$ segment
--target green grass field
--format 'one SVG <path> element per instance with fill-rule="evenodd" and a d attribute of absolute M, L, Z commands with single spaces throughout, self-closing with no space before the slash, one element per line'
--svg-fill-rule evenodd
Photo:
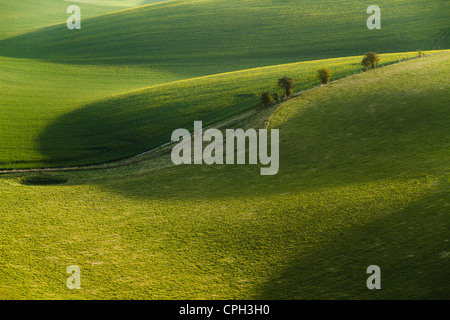
<path fill-rule="evenodd" d="M 96 164 L 131 156 L 154 148 L 170 141 L 172 131 L 178 128 L 192 128 L 194 120 L 202 119 L 207 126 L 258 107 L 261 93 L 266 90 L 283 92 L 280 88 L 276 88 L 277 80 L 287 74 L 293 77 L 297 84 L 295 91 L 303 91 L 319 84 L 316 73 L 323 65 L 329 67 L 335 79 L 359 72 L 361 56 L 357 56 L 266 67 L 173 82 L 121 95 L 114 96 L 114 92 L 140 86 L 163 79 L 177 79 L 176 75 L 130 67 L 117 66 L 103 67 L 55 66 L 49 63 L 2 58 L 5 64 L 0 79 L 5 83 L 0 122 L 0 146 L 3 151 L 0 156 L 0 168 L 22 168 Z M 381 55 L 381 64 L 389 64 L 406 57 L 408 53 Z M 23 77 L 23 72 L 32 68 L 34 72 Z M 409 57 L 416 57 L 418 53 L 410 52 Z"/>
<path fill-rule="evenodd" d="M 95 164 L 120 159 L 149 150 L 169 141 L 170 134 L 176 128 L 190 125 L 201 117 L 209 125 L 257 107 L 262 90 L 274 90 L 277 78 L 287 75 L 294 76 L 298 84 L 296 90 L 304 90 L 318 84 L 314 72 L 323 65 L 330 65 L 335 78 L 358 72 L 361 55 L 367 51 L 389 52 L 433 49 L 436 35 L 446 33 L 448 4 L 445 0 L 427 4 L 426 15 L 423 9 L 424 1 L 382 1 L 378 4 L 383 8 L 383 28 L 372 32 L 365 27 L 367 16 L 364 5 L 346 0 L 330 2 L 296 1 L 184 1 L 105 1 L 75 2 L 82 8 L 82 30 L 67 30 L 64 21 L 68 16 L 63 9 L 72 2 L 52 0 L 37 3 L 33 1 L 14 2 L 3 0 L 1 19 L 6 22 L 0 31 L 0 79 L 2 93 L 0 104 L 0 168 L 6 169 Z M 382 55 L 382 65 L 406 57 L 408 53 Z M 437 47 L 448 47 L 445 35 Z M 318 61 L 341 56 L 350 56 L 336 60 Z M 287 36 L 283 24 L 289 25 L 290 32 Z M 309 59 L 308 64 L 297 63 Z M 214 77 L 200 78 L 206 74 Z M 409 52 L 410 57 L 418 54 Z"/>
<path fill-rule="evenodd" d="M 91 17 L 122 9 L 125 7 L 132 7 L 159 2 L 163 2 L 164 0 L 155 1 L 147 0 L 129 0 L 79 1 L 47 0 L 34 1 L 30 0 L 23 0 L 19 1 L 9 0 L 0 0 L 1 7 L 0 16 L 1 25 L 0 26 L 0 39 L 4 39 L 25 33 L 35 31 L 36 29 L 64 23 L 70 15 L 65 13 L 68 6 L 74 4 L 79 6 L 82 11 L 82 17 Z"/>
<path fill-rule="evenodd" d="M 321 1 L 303 0 L 178 0 L 160 1 L 122 0 L 74 1 L 52 0 L 0 0 L 0 221 L 0 299 L 449 299 L 448 259 L 450 255 L 449 230 L 450 97 L 449 3 L 444 0 L 377 1 L 382 10 L 382 30 L 367 30 L 367 3 L 354 0 Z M 219 125 L 257 109 L 262 91 L 283 92 L 275 83 L 286 74 L 294 78 L 297 97 L 267 108 L 234 127 L 280 129 L 280 171 L 274 176 L 260 176 L 260 165 L 173 166 L 169 154 L 134 156 L 167 143 L 174 128 L 192 128 L 194 120 L 202 120 L 204 125 Z M 67 6 L 77 3 L 82 9 L 82 30 L 66 30 Z M 368 290 L 366 268 L 374 263 L 382 268 L 382 290 Z M 361 73 L 361 57 L 367 51 L 377 51 L 381 58 L 381 69 Z M 68 290 L 66 268 L 71 265 L 81 266 L 82 290 Z M 320 87 L 315 72 L 326 65 L 332 72 L 332 83 Z M 107 163 L 87 170 L 66 171 L 38 169 Z M 418 49 L 426 51 L 426 57 L 399 62 L 405 58 L 416 58 Z M 32 169 L 17 173 L 8 170 Z"/>
<path fill-rule="evenodd" d="M 436 36 L 442 30 L 448 32 L 448 15 L 450 4 L 444 0 L 427 1 L 423 0 L 395 1 L 381 0 L 376 3 L 383 9 L 383 26 L 381 30 L 368 30 L 366 26 L 368 4 L 353 0 L 325 1 L 301 0 L 265 0 L 253 1 L 231 0 L 177 0 L 136 8 L 84 19 L 82 29 L 77 31 L 67 30 L 64 23 L 0 41 L 0 54 L 4 56 L 39 59 L 68 63 L 87 64 L 144 64 L 191 72 L 192 77 L 263 66 L 302 61 L 356 55 L 375 50 L 379 53 L 384 53 L 433 49 L 433 43 Z M 448 36 L 441 47 L 448 48 Z"/>
<path fill-rule="evenodd" d="M 69 181 L 65 184 L 52 186 L 27 186 L 22 183 L 27 174 L 12 174 L 1 177 L 0 184 L 2 199 L 0 241 L 0 296 L 4 298 L 109 299 L 195 299 L 199 298 L 302 299 L 318 298 L 333 299 L 429 299 L 448 298 L 448 270 L 449 141 L 448 84 L 445 79 L 450 67 L 449 52 L 402 63 L 352 77 L 313 90 L 283 104 L 271 117 L 271 128 L 280 128 L 280 170 L 277 176 L 259 176 L 259 166 L 192 166 L 170 167 L 168 156 L 109 170 L 50 174 Z M 382 267 L 383 290 L 367 291 L 365 270 L 371 263 Z M 73 263 L 82 268 L 82 290 L 72 291 L 65 289 L 66 267 Z M 268 110 L 240 125 L 244 127 L 260 127 L 272 110 Z"/>

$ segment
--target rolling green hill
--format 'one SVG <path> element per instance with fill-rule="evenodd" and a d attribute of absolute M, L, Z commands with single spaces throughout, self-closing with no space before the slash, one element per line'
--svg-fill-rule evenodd
<path fill-rule="evenodd" d="M 113 96 L 120 92 L 133 90 L 151 85 L 178 80 L 184 77 L 161 70 L 123 66 L 92 66 L 88 67 L 84 66 L 61 65 L 36 61 L 4 58 L 0 56 L 0 81 L 1 85 L 0 106 L 0 156 L 2 164 L 0 167 L 9 167 L 6 162 L 13 163 L 18 166 L 26 167 L 33 166 L 42 161 L 43 156 L 39 151 L 38 139 L 47 126 L 65 114 L 73 112 L 87 104 Z"/>
<path fill-rule="evenodd" d="M 0 297 L 14 299 L 384 299 L 447 299 L 450 281 L 448 271 L 449 248 L 448 233 L 450 116 L 448 107 L 450 92 L 447 76 L 450 71 L 450 52 L 409 61 L 351 77 L 312 90 L 286 102 L 270 116 L 270 128 L 280 129 L 280 172 L 274 176 L 259 176 L 259 165 L 171 166 L 169 155 L 110 170 L 48 173 L 53 177 L 68 182 L 54 186 L 29 185 L 26 179 L 36 174 L 12 174 L 0 176 Z M 382 272 L 382 291 L 366 289 L 367 267 L 373 264 L 380 265 Z M 66 267 L 74 264 L 81 267 L 82 290 L 66 290 Z M 259 128 L 274 109 L 258 115 L 239 126 Z"/>
<path fill-rule="evenodd" d="M 65 63 L 88 64 L 145 64 L 157 67 L 188 69 L 197 76 L 270 65 L 310 60 L 356 55 L 371 51 L 382 53 L 433 49 L 433 42 L 439 32 L 447 32 L 450 6 L 447 0 L 426 1 L 422 0 L 396 1 L 381 0 L 377 4 L 382 10 L 382 30 L 368 30 L 366 26 L 368 3 L 352 0 L 325 1 L 301 0 L 265 0 L 253 1 L 231 0 L 179 0 L 124 10 L 92 18 L 83 19 L 82 30 L 68 30 L 64 23 L 0 41 L 0 55 L 14 57 L 40 59 Z M 448 47 L 448 35 L 440 45 L 443 49 Z"/>
<path fill-rule="evenodd" d="M 0 16 L 3 23 L 0 32 L 0 168 L 22 168 L 88 164 L 119 159 L 153 148 L 167 141 L 173 129 L 191 124 L 193 120 L 201 118 L 210 124 L 255 108 L 262 90 L 275 90 L 276 79 L 287 74 L 295 77 L 298 84 L 297 90 L 303 90 L 317 84 L 314 74 L 321 65 L 331 63 L 335 78 L 359 71 L 359 55 L 367 51 L 392 52 L 440 47 L 448 48 L 447 15 L 449 5 L 447 1 L 382 1 L 378 3 L 382 10 L 382 30 L 368 30 L 365 25 L 367 4 L 351 0 L 327 1 L 234 1 L 209 0 L 193 1 L 178 0 L 146 5 L 157 1 L 49 1 L 18 1 L 3 0 Z M 82 30 L 67 30 L 65 8 L 72 3 L 80 4 L 82 11 Z M 383 55 L 383 63 L 390 63 L 408 54 Z M 340 56 L 356 56 L 340 60 L 317 60 Z M 310 65 L 294 64 L 304 60 L 312 60 Z M 242 73 L 218 73 L 247 69 Z M 220 74 L 208 79 L 201 76 Z M 273 66 L 267 69 L 247 68 Z M 193 79 L 186 82 L 174 82 L 183 79 Z"/>
<path fill-rule="evenodd" d="M 35 0 L 23 0 L 19 1 L 11 0 L 0 0 L 0 21 L 3 21 L 0 25 L 0 39 L 5 39 L 14 36 L 33 31 L 40 28 L 58 24 L 65 23 L 70 14 L 65 13 L 69 5 L 76 4 L 81 8 L 82 18 L 90 17 L 122 9 L 125 7 L 130 7 L 148 4 L 154 2 L 161 2 L 165 0 L 155 1 L 130 0 L 80 1 L 48 0 L 33 1 Z"/>
<path fill-rule="evenodd" d="M 194 120 L 202 120 L 206 126 L 258 108 L 261 93 L 267 90 L 282 92 L 276 85 L 278 79 L 286 75 L 292 76 L 297 84 L 295 91 L 302 91 L 319 84 L 315 74 L 320 67 L 328 66 L 333 73 L 333 79 L 360 72 L 361 56 L 312 61 L 253 69 L 179 81 L 117 95 L 116 92 L 127 91 L 160 81 L 178 80 L 180 75 L 159 70 L 122 66 L 76 66 L 15 59 L 0 58 L 0 80 L 3 84 L 0 116 L 0 168 L 52 167 L 94 164 L 124 158 L 152 149 L 170 141 L 172 131 L 178 128 L 191 128 Z M 381 65 L 392 63 L 406 57 L 407 53 L 381 55 Z M 409 53 L 409 57 L 415 57 L 418 53 Z"/>
<path fill-rule="evenodd" d="M 0 0 L 0 247 L 0 299 L 449 299 L 449 227 L 450 99 L 450 50 L 430 51 L 449 48 L 448 0 L 378 0 L 382 13 L 382 30 L 366 29 L 366 8 L 373 3 L 355 0 L 318 1 L 308 0 L 74 0 Z M 276 80 L 288 74 L 295 79 L 298 96 L 264 110 L 235 126 L 259 129 L 265 124 L 280 130 L 280 171 L 274 176 L 260 176 L 260 165 L 173 166 L 169 154 L 140 156 L 138 162 L 114 162 L 112 168 L 98 167 L 78 171 L 48 170 L 14 173 L 1 170 L 97 164 L 125 158 L 167 143 L 174 128 L 191 128 L 194 120 L 203 120 L 205 127 L 255 110 L 262 91 L 281 92 Z M 78 4 L 82 11 L 82 30 L 67 30 L 65 23 L 69 4 Z M 361 73 L 361 55 L 368 51 L 380 52 L 382 69 Z M 366 289 L 367 266 L 375 264 L 382 268 L 382 291 Z M 67 290 L 67 269 L 68 265 L 80 265 L 82 290 Z M 336 82 L 318 87 L 317 69 L 328 66 Z M 426 50 L 426 57 L 393 64 L 417 56 L 416 49 Z"/>

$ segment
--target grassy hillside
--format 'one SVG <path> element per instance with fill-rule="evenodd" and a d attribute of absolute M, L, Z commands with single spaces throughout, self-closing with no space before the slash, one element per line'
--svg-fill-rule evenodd
<path fill-rule="evenodd" d="M 145 64 L 158 67 L 176 67 L 189 70 L 197 76 L 290 62 L 356 55 L 375 50 L 380 53 L 433 49 L 433 42 L 439 32 L 448 33 L 448 16 L 450 5 L 446 0 L 427 1 L 423 0 L 397 1 L 380 0 L 377 4 L 382 10 L 382 30 L 368 30 L 366 26 L 367 15 L 366 10 L 369 4 L 354 0 L 325 1 L 305 0 L 265 0 L 253 1 L 231 0 L 178 0 L 118 12 L 84 20 L 81 30 L 68 30 L 64 23 L 0 41 L 0 55 L 15 57 L 39 59 L 68 63 L 87 64 Z M 448 35 L 441 44 L 441 48 L 448 48 Z"/>
<path fill-rule="evenodd" d="M 52 186 L 32 186 L 23 184 L 26 174 L 4 175 L 0 177 L 0 298 L 165 299 L 169 298 L 188 299 L 318 299 L 448 299 L 449 220 L 448 213 L 450 122 L 449 106 L 450 88 L 446 77 L 450 70 L 450 54 L 446 52 L 369 72 L 315 89 L 283 104 L 271 118 L 271 128 L 280 128 L 280 172 L 274 176 L 259 176 L 259 166 L 198 166 L 166 167 L 170 158 L 164 157 L 116 169 L 101 171 L 51 174 L 69 182 Z M 372 291 L 366 289 L 366 267 L 373 264 L 380 265 L 382 272 L 382 290 Z M 66 290 L 66 268 L 73 263 L 81 267 L 82 290 Z M 245 127 L 261 127 L 267 113 L 246 122 Z"/>
<path fill-rule="evenodd" d="M 51 25 L 65 23 L 70 15 L 65 12 L 70 5 L 75 4 L 81 8 L 82 18 L 86 18 L 122 9 L 125 7 L 131 7 L 148 4 L 154 2 L 161 2 L 165 0 L 155 1 L 127 0 L 85 1 L 44 0 L 37 1 L 31 0 L 23 0 L 19 1 L 11 0 L 0 0 L 0 21 L 3 21 L 0 25 L 0 39 L 4 39 L 32 31 Z"/>
<path fill-rule="evenodd" d="M 0 168 L 23 168 L 90 164 L 119 159 L 152 149 L 170 141 L 172 131 L 181 127 L 191 128 L 194 120 L 204 120 L 205 126 L 256 108 L 259 104 L 260 94 L 266 90 L 282 92 L 276 85 L 278 79 L 286 75 L 292 76 L 298 84 L 294 91 L 302 91 L 318 84 L 316 73 L 319 68 L 327 65 L 333 73 L 333 79 L 359 72 L 361 57 L 353 57 L 313 61 L 253 69 L 175 82 L 121 95 L 114 93 L 182 78 L 181 74 L 169 73 L 164 70 L 121 66 L 83 66 L 61 65 L 35 61 L 0 58 L 0 80 L 3 84 L 0 114 Z M 406 57 L 407 53 L 381 55 L 382 64 L 392 63 Z M 409 53 L 409 57 L 415 57 L 418 53 Z"/>
<path fill-rule="evenodd" d="M 314 74 L 319 66 L 330 63 L 336 78 L 353 73 L 360 69 L 358 58 L 321 61 L 316 59 L 363 54 L 367 51 L 390 52 L 440 47 L 446 47 L 448 1 L 382 1 L 378 3 L 382 10 L 382 29 L 369 31 L 365 26 L 367 5 L 357 1 L 344 0 L 334 1 L 234 1 L 211 0 L 191 1 L 179 0 L 147 5 L 158 1 L 18 1 L 2 0 L 0 46 L 0 168 L 20 168 L 88 164 L 123 158 L 155 147 L 168 141 L 172 129 L 191 125 L 193 121 L 200 118 L 209 124 L 255 108 L 262 90 L 273 90 L 277 78 L 288 74 L 296 78 L 299 91 L 317 84 Z M 72 3 L 80 4 L 82 11 L 82 30 L 67 30 L 65 9 Z M 274 64 L 273 68 L 257 69 L 176 83 L 170 83 L 179 80 Z M 383 63 L 389 63 L 407 54 L 383 55 Z M 124 93 L 161 84 L 168 84 L 138 92 Z M 308 64 L 285 64 L 303 60 L 315 60 Z"/>
<path fill-rule="evenodd" d="M 0 101 L 0 157 L 1 167 L 10 166 L 5 163 L 12 163 L 16 166 L 34 166 L 42 161 L 43 156 L 39 151 L 38 139 L 47 126 L 67 113 L 73 112 L 89 103 L 115 95 L 119 92 L 129 91 L 157 84 L 183 79 L 183 75 L 176 75 L 163 70 L 122 66 L 79 66 L 63 65 L 27 60 L 13 59 L 0 57 L 0 84 L 1 88 Z"/>

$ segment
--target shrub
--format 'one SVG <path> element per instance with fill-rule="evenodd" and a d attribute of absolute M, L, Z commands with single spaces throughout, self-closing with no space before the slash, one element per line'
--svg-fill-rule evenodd
<path fill-rule="evenodd" d="M 373 52 L 369 52 L 364 55 L 364 56 L 361 63 L 363 67 L 363 70 L 373 69 L 377 69 L 378 67 L 378 63 L 380 60 L 380 59 L 377 53 Z"/>
<path fill-rule="evenodd" d="M 36 173 L 38 174 L 33 174 L 25 177 L 21 179 L 21 183 L 25 185 L 37 186 L 40 185 L 52 185 L 63 184 L 67 182 L 68 180 L 64 178 L 55 175 L 43 173 Z"/>
<path fill-rule="evenodd" d="M 280 100 L 280 96 L 278 92 L 274 93 L 273 96 L 274 100 L 278 102 Z"/>
<path fill-rule="evenodd" d="M 270 105 L 273 101 L 273 98 L 271 94 L 269 93 L 271 92 L 264 92 L 261 96 L 261 103 L 266 106 Z"/>
<path fill-rule="evenodd" d="M 325 67 L 324 67 L 320 69 L 319 68 L 317 76 L 319 80 L 320 80 L 322 84 L 326 84 L 328 83 L 331 76 L 331 73 L 329 69 Z"/>
<path fill-rule="evenodd" d="M 370 69 L 370 66 L 371 64 L 368 57 L 366 56 L 364 56 L 362 60 L 361 64 L 363 67 L 363 71 L 366 71 Z"/>

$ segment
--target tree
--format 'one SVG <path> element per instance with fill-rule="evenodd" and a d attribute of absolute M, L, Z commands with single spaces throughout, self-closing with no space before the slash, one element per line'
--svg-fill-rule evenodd
<path fill-rule="evenodd" d="M 288 98 L 291 96 L 292 92 L 291 88 L 295 87 L 295 85 L 294 81 L 291 77 L 287 76 L 284 77 L 278 80 L 278 87 L 280 87 L 285 88 L 286 92 L 286 97 Z"/>
<path fill-rule="evenodd" d="M 270 105 L 273 101 L 273 98 L 269 91 L 265 92 L 261 95 L 261 103 L 266 106 Z"/>
<path fill-rule="evenodd" d="M 366 70 L 370 68 L 371 69 L 377 69 L 378 67 L 378 63 L 380 60 L 380 59 L 377 53 L 373 52 L 369 52 L 365 54 L 361 63 Z"/>
<path fill-rule="evenodd" d="M 273 95 L 274 100 L 278 102 L 280 98 L 280 96 L 278 92 L 275 92 Z"/>
<path fill-rule="evenodd" d="M 362 60 L 361 64 L 363 67 L 363 71 L 365 71 L 369 70 L 371 64 L 369 58 L 366 56 L 364 56 Z"/>
<path fill-rule="evenodd" d="M 329 69 L 325 67 L 324 67 L 320 69 L 319 68 L 317 76 L 319 80 L 320 80 L 322 84 L 326 84 L 328 83 L 331 76 L 331 73 Z"/>

